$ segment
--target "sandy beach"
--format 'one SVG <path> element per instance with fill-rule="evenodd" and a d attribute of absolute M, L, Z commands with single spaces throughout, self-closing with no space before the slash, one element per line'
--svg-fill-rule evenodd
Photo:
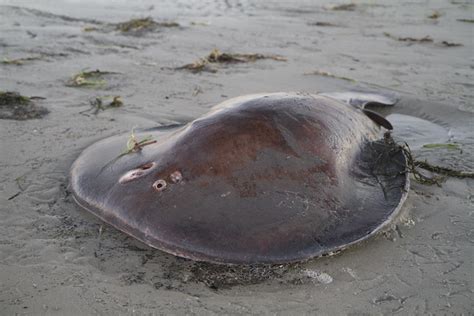
<path fill-rule="evenodd" d="M 363 89 L 392 91 L 418 102 L 400 103 L 383 111 L 395 124 L 394 137 L 409 143 L 416 158 L 467 172 L 474 170 L 474 78 L 472 1 L 363 1 L 341 2 L 300 0 L 296 1 L 228 1 L 146 0 L 131 2 L 120 0 L 52 1 L 0 0 L 0 91 L 14 91 L 31 98 L 36 106 L 48 109 L 48 115 L 26 120 L 0 119 L 0 315 L 245 315 L 470 315 L 473 309 L 474 215 L 474 179 L 447 178 L 441 185 L 422 185 L 413 180 L 401 215 L 384 233 L 339 254 L 296 264 L 268 266 L 223 266 L 188 261 L 151 248 L 110 227 L 75 204 L 67 187 L 70 166 L 84 148 L 103 138 L 141 128 L 186 123 L 202 115 L 219 102 L 245 94 L 282 91 L 323 92 Z M 223 52 L 282 56 L 285 60 L 266 59 L 234 64 L 217 64 L 202 72 L 178 68 L 207 56 L 215 48 Z M 153 25 L 126 32 L 122 22 L 150 17 Z M 97 70 L 103 72 L 90 83 L 74 75 Z M 116 96 L 123 104 L 109 105 Z"/>

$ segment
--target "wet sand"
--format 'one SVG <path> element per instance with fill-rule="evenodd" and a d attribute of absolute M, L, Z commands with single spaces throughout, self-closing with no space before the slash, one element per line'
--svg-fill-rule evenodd
<path fill-rule="evenodd" d="M 151 249 L 108 226 L 82 210 L 73 202 L 68 190 L 68 170 L 73 161 L 84 148 L 102 138 L 140 127 L 185 123 L 203 114 L 220 101 L 243 94 L 283 91 L 325 92 L 384 87 L 421 101 L 415 107 L 401 103 L 386 112 L 397 122 L 395 136 L 410 143 L 416 156 L 439 164 L 466 170 L 474 169 L 472 24 L 459 19 L 472 19 L 473 4 L 468 1 L 354 1 L 353 10 L 332 10 L 334 3 L 305 1 L 267 1 L 257 4 L 247 1 L 164 1 L 158 5 L 146 0 L 131 5 L 123 1 L 41 1 L 14 1 L 0 0 L 0 58 L 12 59 L 38 57 L 19 65 L 0 63 L 0 91 L 19 91 L 22 95 L 45 97 L 34 101 L 51 112 L 42 118 L 23 121 L 0 120 L 0 309 L 4 314 L 134 314 L 332 314 L 355 315 L 378 314 L 469 314 L 473 308 L 473 224 L 474 204 L 473 179 L 450 178 L 439 187 L 421 185 L 414 181 L 401 217 L 383 234 L 337 255 L 292 265 L 245 267 L 224 267 L 192 262 Z M 286 57 L 288 61 L 261 60 L 250 63 L 217 66 L 217 72 L 194 73 L 173 69 L 207 55 L 214 47 L 226 52 L 274 54 Z M 179 23 L 180 27 L 158 27 L 154 31 L 128 35 L 108 29 L 108 24 L 148 16 L 159 22 L 172 21 Z M 72 75 L 85 69 L 117 72 L 104 77 L 107 84 L 93 88 L 66 86 Z M 124 105 L 93 113 L 89 100 L 108 95 L 122 97 Z M 424 148 L 423 144 L 454 143 L 456 148 Z M 416 117 L 424 121 L 413 124 L 393 113 Z M 308 73 L 327 72 L 346 80 Z M 406 38 L 423 39 L 428 35 L 433 41 L 412 41 Z M 458 43 L 463 46 L 446 46 L 443 42 Z M 435 11 L 439 12 L 439 18 L 429 18 Z M 93 26 L 100 31 L 83 31 Z"/>

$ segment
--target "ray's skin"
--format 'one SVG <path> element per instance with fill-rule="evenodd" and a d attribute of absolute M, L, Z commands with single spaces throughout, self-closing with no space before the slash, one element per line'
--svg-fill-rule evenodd
<path fill-rule="evenodd" d="M 328 96 L 292 93 L 275 93 L 246 96 L 229 100 L 216 107 L 208 114 L 182 127 L 169 130 L 156 129 L 136 136 L 143 137 L 151 134 L 157 142 L 120 158 L 104 168 L 106 164 L 122 152 L 128 135 L 115 136 L 101 141 L 87 148 L 74 163 L 71 170 L 71 185 L 76 201 L 83 207 L 113 226 L 153 247 L 187 258 L 222 263 L 278 263 L 298 261 L 337 251 L 373 235 L 397 214 L 406 196 L 408 184 L 403 153 L 393 144 L 383 142 L 383 128 L 385 122 L 375 116 L 375 122 L 359 108 L 351 106 Z"/>

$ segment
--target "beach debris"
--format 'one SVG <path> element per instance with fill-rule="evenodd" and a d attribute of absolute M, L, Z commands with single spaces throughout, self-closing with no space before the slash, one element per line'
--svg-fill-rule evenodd
<path fill-rule="evenodd" d="M 20 191 L 17 192 L 8 198 L 7 200 L 12 200 L 19 196 L 19 195 L 23 193 L 26 188 L 22 185 L 26 182 L 26 174 L 22 174 L 24 175 L 18 177 L 14 179 Z"/>
<path fill-rule="evenodd" d="M 425 160 L 416 160 L 413 156 L 410 148 L 407 143 L 402 143 L 404 144 L 399 145 L 405 156 L 407 160 L 407 171 L 411 173 L 416 181 L 419 183 L 427 185 L 434 185 L 441 186 L 441 182 L 445 180 L 446 177 L 469 178 L 474 178 L 474 172 L 457 170 L 452 168 L 434 165 Z M 439 175 L 428 176 L 420 172 L 420 168 Z M 392 137 L 386 135 L 388 137 Z"/>
<path fill-rule="evenodd" d="M 357 5 L 354 3 L 348 3 L 346 4 L 342 4 L 330 6 L 329 9 L 335 11 L 353 11 L 356 9 Z"/>
<path fill-rule="evenodd" d="M 427 17 L 430 19 L 439 19 L 437 18 L 441 17 L 441 13 L 440 12 L 435 10 L 436 11 L 434 11 Z"/>
<path fill-rule="evenodd" d="M 209 61 L 205 58 L 199 58 L 199 59 L 189 64 L 174 68 L 177 70 L 181 70 L 183 69 L 188 70 L 194 73 L 197 73 L 205 71 L 214 73 L 217 72 L 217 69 L 211 65 Z"/>
<path fill-rule="evenodd" d="M 460 43 L 459 43 L 444 41 L 443 40 L 440 44 L 443 46 L 448 47 L 459 47 L 464 45 Z"/>
<path fill-rule="evenodd" d="M 138 36 L 147 32 L 151 32 L 156 30 L 160 28 L 168 28 L 179 27 L 180 25 L 179 23 L 170 21 L 159 22 L 150 17 L 140 18 L 131 19 L 125 22 L 104 24 L 102 27 L 91 26 L 87 26 L 82 29 L 83 32 L 108 32 L 117 31 L 123 33 L 121 34 Z"/>
<path fill-rule="evenodd" d="M 330 22 L 325 22 L 320 21 L 316 22 L 310 22 L 306 25 L 313 26 L 330 27 L 337 27 L 341 26 L 339 24 L 335 24 Z"/>
<path fill-rule="evenodd" d="M 137 139 L 135 135 L 134 130 L 132 130 L 131 134 L 126 144 L 126 149 L 122 154 L 124 155 L 141 151 L 142 148 L 148 145 L 150 145 L 156 143 L 157 141 L 153 139 L 151 135 L 147 136 L 140 140 Z"/>
<path fill-rule="evenodd" d="M 87 32 L 100 31 L 100 28 L 92 26 L 86 26 L 88 27 L 84 27 L 82 30 L 83 32 Z"/>
<path fill-rule="evenodd" d="M 212 23 L 208 22 L 194 21 L 193 20 L 190 24 L 194 26 L 208 26 Z"/>
<path fill-rule="evenodd" d="M 474 19 L 457 19 L 457 21 L 461 22 L 470 23 L 474 23 Z"/>
<path fill-rule="evenodd" d="M 410 42 L 415 43 L 413 42 L 420 43 L 432 43 L 433 41 L 433 40 L 430 36 L 426 36 L 421 38 L 405 37 L 398 37 L 391 34 L 387 32 L 383 32 L 385 36 L 398 41 L 405 42 Z"/>
<path fill-rule="evenodd" d="M 7 200 L 10 200 L 8 201 L 12 200 L 20 195 L 22 192 L 18 191 L 20 192 L 17 192 L 8 198 Z"/>
<path fill-rule="evenodd" d="M 211 72 L 215 72 L 218 70 L 212 65 L 219 64 L 244 63 L 250 62 L 254 62 L 258 60 L 265 59 L 270 59 L 278 61 L 287 61 L 287 59 L 281 56 L 277 55 L 268 55 L 255 53 L 251 54 L 241 53 L 224 53 L 217 49 L 213 49 L 209 55 L 203 58 L 198 59 L 192 63 L 179 67 L 174 69 L 184 69 L 189 70 L 194 73 L 205 71 Z"/>
<path fill-rule="evenodd" d="M 386 32 L 383 32 L 385 36 L 395 40 L 403 42 L 416 43 L 434 43 L 434 41 L 430 36 L 426 36 L 421 38 L 405 37 L 398 37 Z M 463 44 L 459 43 L 455 43 L 446 41 L 442 41 L 442 42 L 437 43 L 437 45 L 448 47 L 456 47 L 463 46 Z"/>
<path fill-rule="evenodd" d="M 152 31 L 160 27 L 179 27 L 179 24 L 175 22 L 157 22 L 150 17 L 134 19 L 128 21 L 115 24 L 115 30 L 119 31 L 123 33 L 139 33 L 143 32 Z"/>
<path fill-rule="evenodd" d="M 352 79 L 347 77 L 341 76 L 336 75 L 329 72 L 317 70 L 316 70 L 309 72 L 303 74 L 306 75 L 315 75 L 327 77 L 332 78 L 340 79 L 352 82 L 356 82 L 356 80 Z"/>
<path fill-rule="evenodd" d="M 22 105 L 26 105 L 30 103 L 31 102 L 29 97 L 23 96 L 16 92 L 6 92 L 0 91 L 0 105 L 4 106 L 5 105 L 17 104 Z"/>
<path fill-rule="evenodd" d="M 404 300 L 403 298 L 399 298 L 392 295 L 385 294 L 382 296 L 377 297 L 372 300 L 373 303 L 378 305 L 382 303 L 393 301 L 398 301 L 400 302 Z"/>
<path fill-rule="evenodd" d="M 5 58 L 1 61 L 2 64 L 9 65 L 23 65 L 28 62 L 30 61 L 39 60 L 43 57 L 39 56 L 32 56 L 30 57 L 26 57 L 13 59 Z"/>
<path fill-rule="evenodd" d="M 126 143 L 125 150 L 121 152 L 118 156 L 108 162 L 100 169 L 99 173 L 103 172 L 106 168 L 110 166 L 118 160 L 124 156 L 128 155 L 132 153 L 137 153 L 141 151 L 143 147 L 157 143 L 157 141 L 153 139 L 151 135 L 146 136 L 140 140 L 136 137 L 134 129 L 132 129 L 131 133 Z M 127 182 L 134 177 L 134 169 L 122 177 L 121 178 L 121 182 Z M 144 170 L 149 169 L 149 166 L 151 166 L 155 163 L 151 163 L 141 167 L 140 169 Z"/>
<path fill-rule="evenodd" d="M 203 91 L 201 87 L 197 86 L 193 89 L 192 97 L 193 96 L 197 96 L 199 94 L 203 93 Z"/>
<path fill-rule="evenodd" d="M 105 86 L 107 83 L 105 79 L 103 79 L 104 76 L 114 74 L 119 74 L 116 72 L 102 71 L 98 69 L 93 71 L 82 71 L 74 75 L 66 84 L 67 86 L 74 87 L 90 87 L 95 88 Z"/>
<path fill-rule="evenodd" d="M 40 99 L 40 97 L 27 97 L 20 94 L 16 92 L 6 91 L 7 92 L 0 91 L 0 119 L 25 120 L 31 119 L 40 118 L 46 115 L 49 111 L 45 108 L 41 106 L 36 105 L 33 101 L 33 99 Z"/>
<path fill-rule="evenodd" d="M 217 49 L 215 49 L 208 55 L 207 60 L 212 63 L 236 63 L 253 62 L 257 60 L 264 59 L 270 59 L 278 61 L 286 61 L 287 59 L 281 56 L 273 55 L 267 55 L 255 53 L 250 54 L 240 53 L 223 53 Z"/>
<path fill-rule="evenodd" d="M 92 100 L 90 101 L 91 109 L 84 111 L 80 112 L 83 113 L 93 110 L 95 115 L 101 111 L 104 111 L 110 108 L 115 108 L 123 106 L 123 101 L 121 97 L 119 96 L 102 96 L 100 97 L 96 97 Z"/>

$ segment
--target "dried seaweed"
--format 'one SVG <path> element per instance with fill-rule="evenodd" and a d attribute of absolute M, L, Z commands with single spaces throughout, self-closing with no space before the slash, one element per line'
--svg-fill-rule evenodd
<path fill-rule="evenodd" d="M 350 3 L 348 4 L 342 4 L 333 6 L 329 9 L 336 11 L 354 11 L 356 8 L 357 7 L 355 3 Z"/>
<path fill-rule="evenodd" d="M 139 141 L 136 137 L 133 130 L 128 140 L 126 146 L 126 150 L 121 154 L 124 155 L 141 151 L 142 148 L 148 145 L 154 144 L 158 141 L 154 140 L 153 140 L 151 136 L 148 136 L 143 139 Z"/>
<path fill-rule="evenodd" d="M 457 21 L 468 23 L 474 23 L 474 19 L 457 19 Z"/>
<path fill-rule="evenodd" d="M 464 45 L 460 43 L 449 42 L 447 41 L 442 41 L 440 44 L 443 46 L 448 47 L 459 47 Z"/>
<path fill-rule="evenodd" d="M 433 40 L 430 36 L 426 36 L 421 38 L 405 37 L 398 37 L 386 32 L 384 32 L 384 34 L 385 36 L 398 41 L 404 42 L 408 42 L 427 43 L 432 43 L 433 41 Z"/>
<path fill-rule="evenodd" d="M 218 49 L 214 49 L 207 58 L 208 61 L 214 63 L 236 63 L 253 62 L 257 60 L 264 59 L 270 59 L 278 61 L 286 61 L 286 58 L 280 56 L 274 55 L 267 55 L 255 53 L 254 54 L 250 54 L 234 53 L 236 54 L 228 53 L 221 53 Z"/>
<path fill-rule="evenodd" d="M 398 146 L 403 152 L 407 160 L 407 171 L 411 173 L 416 181 L 422 184 L 429 185 L 433 185 L 435 184 L 439 186 L 442 181 L 447 177 L 468 178 L 474 178 L 474 172 L 464 171 L 453 169 L 451 168 L 434 165 L 425 160 L 424 161 L 415 159 L 409 146 L 407 143 L 402 143 L 404 144 Z M 430 176 L 425 175 L 420 172 L 419 168 L 427 170 L 438 175 Z M 387 132 L 385 138 L 390 140 L 388 141 L 394 141 L 391 137 L 389 132 Z"/>
<path fill-rule="evenodd" d="M 100 71 L 98 69 L 94 71 L 82 71 L 76 74 L 68 81 L 66 85 L 73 87 L 98 87 L 105 86 L 107 82 L 102 78 L 106 75 L 114 74 L 118 74 L 115 72 Z"/>
<path fill-rule="evenodd" d="M 192 96 L 196 96 L 201 93 L 203 93 L 203 91 L 201 87 L 195 87 L 193 91 Z"/>
<path fill-rule="evenodd" d="M 200 58 L 192 63 L 181 66 L 174 69 L 179 70 L 183 69 L 188 70 L 194 73 L 197 73 L 205 71 L 208 72 L 213 72 L 213 73 L 217 72 L 217 69 L 212 66 L 209 61 L 205 58 Z"/>
<path fill-rule="evenodd" d="M 235 53 L 222 53 L 219 49 L 214 49 L 207 57 L 201 58 L 191 63 L 174 69 L 184 69 L 189 70 L 195 73 L 204 71 L 215 72 L 218 70 L 211 65 L 213 64 L 223 64 L 242 63 L 253 62 L 262 59 L 270 59 L 278 61 L 286 61 L 287 59 L 281 56 L 275 55 L 269 55 L 254 53 L 255 54 Z"/>
<path fill-rule="evenodd" d="M 4 58 L 1 62 L 2 64 L 11 65 L 22 65 L 26 63 L 27 62 L 35 60 L 40 60 L 41 58 L 41 56 L 34 56 L 30 57 L 18 58 L 14 59 Z"/>
<path fill-rule="evenodd" d="M 100 112 L 100 111 L 104 111 L 110 108 L 115 108 L 123 106 L 123 102 L 121 97 L 119 96 L 103 96 L 101 97 L 97 97 L 93 100 L 90 101 L 91 108 L 92 109 L 81 112 L 82 113 L 86 112 L 87 111 L 94 110 L 94 114 L 96 114 Z"/>
<path fill-rule="evenodd" d="M 165 21 L 166 22 L 158 22 L 154 20 L 150 17 L 143 18 L 131 19 L 125 22 L 106 24 L 101 27 L 91 26 L 87 26 L 83 28 L 83 32 L 92 32 L 96 31 L 101 32 L 106 32 L 117 31 L 127 35 L 141 35 L 144 33 L 154 31 L 159 28 L 166 28 L 177 27 L 181 26 L 178 23 Z"/>
<path fill-rule="evenodd" d="M 437 18 L 441 17 L 441 13 L 440 12 L 435 10 L 435 11 L 432 12 L 428 17 L 428 18 L 433 19 L 439 19 Z"/>
<path fill-rule="evenodd" d="M 208 22 L 192 21 L 190 24 L 194 26 L 208 26 L 211 24 Z"/>
<path fill-rule="evenodd" d="M 31 101 L 29 97 L 23 96 L 16 92 L 8 92 L 10 91 L 4 92 L 0 91 L 0 106 L 19 105 L 25 105 L 30 104 Z"/>
<path fill-rule="evenodd" d="M 439 166 L 433 165 L 429 163 L 426 161 L 415 161 L 415 166 L 432 172 L 452 177 L 463 178 L 474 178 L 474 172 L 462 171 L 450 168 Z"/>
<path fill-rule="evenodd" d="M 309 26 L 313 26 L 330 27 L 336 27 L 340 26 L 340 25 L 328 22 L 323 22 L 319 21 L 317 22 L 309 22 L 308 24 Z"/>
<path fill-rule="evenodd" d="M 87 32 L 100 31 L 100 28 L 92 26 L 87 26 L 89 27 L 85 27 L 81 30 L 84 32 Z"/>
<path fill-rule="evenodd" d="M 452 150 L 456 150 L 460 149 L 458 144 L 453 144 L 449 143 L 445 144 L 439 143 L 434 143 L 432 144 L 426 144 L 422 146 L 425 148 L 431 149 L 434 148 L 444 148 Z"/>
<path fill-rule="evenodd" d="M 426 36 L 421 38 L 405 37 L 397 37 L 389 33 L 385 32 L 384 31 L 384 35 L 392 39 L 403 42 L 418 43 L 433 43 L 434 41 L 430 36 Z M 440 42 L 435 44 L 438 45 L 448 47 L 457 47 L 462 46 L 464 45 L 460 43 L 456 43 L 445 41 Z"/>
<path fill-rule="evenodd" d="M 332 78 L 340 79 L 352 82 L 356 82 L 356 80 L 346 77 L 335 75 L 329 72 L 328 72 L 317 70 L 314 71 L 305 73 L 304 75 L 315 75 L 327 77 Z"/>
<path fill-rule="evenodd" d="M 146 31 L 152 31 L 160 27 L 177 27 L 180 25 L 175 22 L 158 22 L 154 21 L 150 16 L 146 18 L 132 19 L 128 21 L 116 24 L 114 29 L 123 33 L 134 33 Z"/>
<path fill-rule="evenodd" d="M 157 140 L 153 140 L 152 136 L 147 136 L 144 138 L 140 140 L 137 139 L 134 132 L 133 128 L 131 134 L 129 137 L 126 144 L 126 149 L 115 158 L 110 161 L 107 163 L 102 167 L 100 172 L 104 171 L 106 168 L 118 160 L 122 157 L 129 154 L 139 152 L 146 146 L 157 143 Z"/>
<path fill-rule="evenodd" d="M 29 97 L 23 96 L 16 92 L 12 92 L 8 91 L 4 92 L 0 91 L 0 119 L 5 119 L 24 120 L 38 118 L 40 118 L 50 112 L 46 108 L 38 106 L 32 101 L 33 97 Z M 34 97 L 34 98 L 38 99 L 40 97 Z"/>

